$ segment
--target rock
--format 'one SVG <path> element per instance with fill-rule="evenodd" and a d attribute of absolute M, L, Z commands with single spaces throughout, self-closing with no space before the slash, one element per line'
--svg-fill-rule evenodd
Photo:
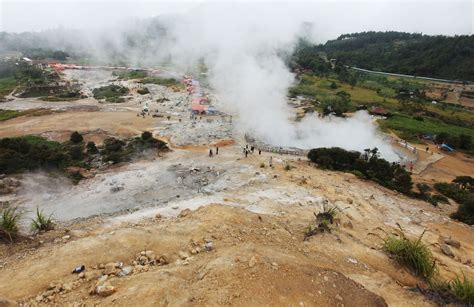
<path fill-rule="evenodd" d="M 210 252 L 211 251 L 214 249 L 214 246 L 212 241 L 210 242 L 205 243 L 204 248 L 205 246 L 206 251 Z"/>
<path fill-rule="evenodd" d="M 69 292 L 73 290 L 73 284 L 70 282 L 68 283 L 63 284 L 63 289 L 65 292 Z"/>
<path fill-rule="evenodd" d="M 445 243 L 449 245 L 458 249 L 461 247 L 461 243 L 458 241 L 450 238 L 446 238 L 445 236 L 444 241 Z"/>
<path fill-rule="evenodd" d="M 158 261 L 161 265 L 165 265 L 170 263 L 170 261 L 168 257 L 164 255 L 162 255 L 158 260 Z"/>
<path fill-rule="evenodd" d="M 335 297 L 335 299 L 340 300 L 338 301 L 343 301 L 343 299 L 338 293 Z"/>
<path fill-rule="evenodd" d="M 179 207 L 176 205 L 175 205 L 171 207 L 173 210 L 177 210 Z"/>
<path fill-rule="evenodd" d="M 148 258 L 145 256 L 141 256 L 138 258 L 138 262 L 142 265 L 144 265 L 148 263 Z"/>
<path fill-rule="evenodd" d="M 178 217 L 182 217 L 180 218 L 188 216 L 191 212 L 191 210 L 189 209 L 185 209 L 183 210 L 179 213 Z"/>
<path fill-rule="evenodd" d="M 156 257 L 153 251 L 152 250 L 148 250 L 145 252 L 145 256 L 150 260 L 155 260 Z"/>
<path fill-rule="evenodd" d="M 162 217 L 163 216 L 159 213 L 158 212 L 155 216 L 156 219 L 161 219 Z"/>
<path fill-rule="evenodd" d="M 116 292 L 116 288 L 114 287 L 109 284 L 103 284 L 105 285 L 100 285 L 95 288 L 95 293 L 100 296 L 104 297 L 109 296 Z"/>
<path fill-rule="evenodd" d="M 96 270 L 92 271 L 89 271 L 85 272 L 85 279 L 88 281 L 99 278 L 102 274 L 100 271 Z"/>
<path fill-rule="evenodd" d="M 178 255 L 182 260 L 188 259 L 186 258 L 189 258 L 189 254 L 184 251 L 180 251 L 179 250 Z"/>
<path fill-rule="evenodd" d="M 344 222 L 342 225 L 346 228 L 353 229 L 353 225 L 351 221 L 346 221 L 348 222 Z"/>
<path fill-rule="evenodd" d="M 96 286 L 104 284 L 108 279 L 108 276 L 106 275 L 101 276 L 98 280 L 97 279 Z"/>
<path fill-rule="evenodd" d="M 104 274 L 107 275 L 115 274 L 116 272 L 116 263 L 107 263 L 105 266 L 105 270 Z"/>
<path fill-rule="evenodd" d="M 37 303 L 38 301 L 38 303 L 42 301 L 44 299 L 43 295 L 39 294 L 41 295 L 38 295 L 35 299 Z"/>
<path fill-rule="evenodd" d="M 274 270 L 278 270 L 279 266 L 278 263 L 274 262 L 272 262 L 271 265 L 272 265 L 272 269 Z"/>
<path fill-rule="evenodd" d="M 124 189 L 124 188 L 119 186 L 115 186 L 110 188 L 110 192 L 115 193 L 120 191 Z"/>
<path fill-rule="evenodd" d="M 348 197 L 347 199 L 346 199 L 349 204 L 353 204 L 353 200 L 352 199 Z"/>
<path fill-rule="evenodd" d="M 358 262 L 356 259 L 352 258 L 347 258 L 347 261 L 353 264 L 357 264 Z"/>
<path fill-rule="evenodd" d="M 85 277 L 85 273 L 83 272 L 82 272 L 78 274 L 78 278 L 81 279 L 83 279 Z"/>
<path fill-rule="evenodd" d="M 64 240 L 66 240 L 70 239 L 71 236 L 70 235 L 66 235 L 61 238 Z"/>
<path fill-rule="evenodd" d="M 131 266 L 127 266 L 123 267 L 121 271 L 118 274 L 118 276 L 122 277 L 130 275 L 133 271 L 133 267 Z"/>
<path fill-rule="evenodd" d="M 450 248 L 447 244 L 442 243 L 440 246 L 440 248 L 443 253 L 444 254 L 452 258 L 454 258 L 454 254 Z"/>
<path fill-rule="evenodd" d="M 252 267 L 256 265 L 257 261 L 255 257 L 256 256 L 252 256 L 248 264 L 250 268 L 251 267 Z"/>

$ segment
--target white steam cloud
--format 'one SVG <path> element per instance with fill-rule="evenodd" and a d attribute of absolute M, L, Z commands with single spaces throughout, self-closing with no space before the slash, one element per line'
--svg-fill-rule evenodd
<path fill-rule="evenodd" d="M 275 145 L 308 148 L 337 146 L 350 150 L 363 150 L 369 147 L 377 147 L 385 158 L 392 161 L 398 158 L 388 144 L 383 141 L 371 119 L 366 113 L 359 113 L 349 119 L 308 117 L 296 124 L 290 119 L 292 113 L 287 103 L 288 88 L 294 83 L 294 77 L 285 64 L 281 55 L 291 53 L 302 33 L 307 38 L 315 35 L 304 22 L 311 12 L 307 12 L 301 7 L 284 8 L 280 6 L 242 4 L 238 6 L 222 5 L 203 5 L 187 14 L 179 16 L 169 30 L 174 39 L 170 52 L 173 61 L 181 65 L 192 65 L 202 58 L 210 71 L 209 82 L 218 95 L 222 109 L 238 114 L 238 128 L 268 143 Z"/>
<path fill-rule="evenodd" d="M 293 113 L 287 103 L 288 88 L 294 83 L 294 76 L 285 64 L 284 57 L 291 54 L 299 38 L 303 37 L 316 42 L 320 36 L 325 37 L 323 28 L 313 28 L 307 20 L 313 21 L 318 14 L 314 6 L 308 6 L 303 3 L 293 5 L 272 3 L 205 3 L 176 15 L 164 15 L 148 20 L 134 20 L 116 27 L 98 31 L 68 31 L 44 32 L 43 38 L 49 41 L 53 46 L 93 53 L 95 57 L 104 61 L 129 63 L 138 67 L 172 62 L 180 71 L 193 71 L 202 60 L 209 70 L 209 82 L 218 99 L 221 110 L 237 115 L 236 122 L 239 131 L 248 133 L 263 141 L 274 145 L 307 148 L 338 146 L 350 150 L 363 150 L 369 147 L 377 147 L 384 158 L 393 161 L 399 159 L 390 146 L 384 141 L 369 116 L 360 113 L 350 119 L 325 118 L 309 115 L 296 124 L 292 119 Z"/>

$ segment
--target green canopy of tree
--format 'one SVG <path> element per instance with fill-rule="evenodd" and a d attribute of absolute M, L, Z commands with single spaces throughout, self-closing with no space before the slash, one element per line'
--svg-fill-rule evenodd
<path fill-rule="evenodd" d="M 302 67 L 321 73 L 319 67 L 323 53 L 327 59 L 336 59 L 338 64 L 353 66 L 365 69 L 395 73 L 429 77 L 474 81 L 474 35 L 449 36 L 433 36 L 390 31 L 391 32 L 365 32 L 342 35 L 335 40 L 331 40 L 322 45 L 300 44 L 295 53 L 295 61 Z"/>

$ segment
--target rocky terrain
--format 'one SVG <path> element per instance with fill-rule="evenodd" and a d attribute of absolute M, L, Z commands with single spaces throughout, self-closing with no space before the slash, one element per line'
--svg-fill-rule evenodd
<path fill-rule="evenodd" d="M 63 141 L 75 130 L 82 133 L 86 141 L 92 140 L 100 144 L 107 136 L 138 136 L 144 129 L 169 142 L 172 151 L 161 155 L 92 170 L 90 176 L 75 185 L 62 175 L 42 171 L 25 173 L 2 179 L 2 189 L 12 189 L 0 197 L 23 208 L 22 229 L 27 235 L 16 244 L 0 244 L 0 297 L 25 305 L 65 305 L 69 306 L 112 305 L 202 306 L 207 305 L 270 306 L 280 305 L 303 306 L 432 306 L 439 302 L 427 295 L 427 284 L 389 258 L 381 249 L 382 236 L 400 230 L 413 239 L 425 232 L 423 239 L 433 253 L 442 279 L 450 279 L 461 272 L 474 278 L 474 256 L 473 228 L 447 217 L 457 208 L 455 203 L 434 205 L 413 199 L 347 173 L 324 171 L 313 166 L 303 157 L 263 152 L 243 157 L 241 145 L 245 142 L 233 129 L 232 123 L 226 116 L 190 117 L 187 93 L 156 85 L 149 85 L 150 94 L 138 95 L 134 81 L 117 81 L 109 73 L 93 75 L 67 70 L 65 78 L 82 79 L 85 94 L 100 85 L 118 82 L 132 90 L 129 99 L 121 104 L 109 104 L 89 98 L 73 102 L 44 102 L 30 98 L 18 98 L 1 105 L 4 109 L 45 108 L 60 111 L 37 117 L 22 116 L 0 123 L 0 137 L 36 134 Z M 305 232 L 314 221 L 314 215 L 328 207 L 335 208 L 337 215 L 330 231 L 305 239 Z M 37 207 L 54 216 L 57 225 L 54 230 L 32 235 L 27 227 Z M 426 166 L 429 177 L 425 178 L 421 169 L 415 180 L 429 181 L 444 163 L 442 159 Z M 145 103 L 149 104 L 151 114 L 156 113 L 161 116 L 137 116 Z M 219 145 L 219 154 L 209 158 L 208 151 Z M 448 179 L 454 172 L 445 165 L 442 170 Z M 461 169 L 472 167 L 472 162 L 465 161 Z M 268 167 L 271 156 L 274 167 Z"/>

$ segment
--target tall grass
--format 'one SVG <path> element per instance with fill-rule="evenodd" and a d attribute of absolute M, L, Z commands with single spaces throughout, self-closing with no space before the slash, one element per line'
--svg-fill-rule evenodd
<path fill-rule="evenodd" d="M 451 293 L 458 299 L 464 302 L 466 302 L 470 304 L 474 304 L 474 282 L 469 278 L 465 275 L 463 273 L 463 277 L 462 279 L 458 276 L 452 280 L 448 282 L 448 286 Z"/>
<path fill-rule="evenodd" d="M 48 216 L 46 215 L 41 211 L 37 207 L 36 216 L 32 221 L 31 225 L 31 229 L 35 231 L 48 231 L 54 229 L 54 223 L 52 218 L 52 214 Z"/>
<path fill-rule="evenodd" d="M 424 232 L 417 240 L 407 238 L 402 233 L 400 236 L 390 235 L 384 239 L 383 245 L 383 249 L 395 259 L 400 264 L 406 267 L 417 275 L 429 280 L 432 278 L 436 271 L 435 264 L 435 260 L 430 250 L 421 240 L 423 236 Z"/>
<path fill-rule="evenodd" d="M 0 214 L 0 240 L 11 242 L 13 242 L 19 235 L 18 223 L 21 217 L 21 213 L 17 207 L 9 207 L 7 208 L 1 209 Z"/>

